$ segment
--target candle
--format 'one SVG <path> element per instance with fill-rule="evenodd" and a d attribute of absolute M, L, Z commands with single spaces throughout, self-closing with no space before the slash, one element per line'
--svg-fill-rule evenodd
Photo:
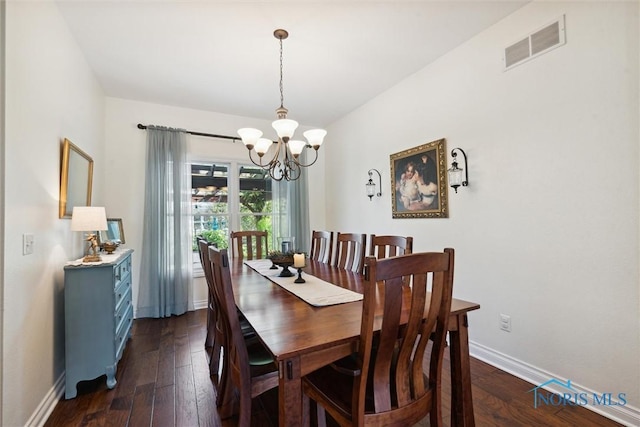
<path fill-rule="evenodd" d="M 291 248 L 290 247 L 290 242 L 288 241 L 283 241 L 282 244 L 282 252 L 285 253 L 289 252 Z"/>
<path fill-rule="evenodd" d="M 305 266 L 305 255 L 303 254 L 294 254 L 293 256 L 294 264 L 294 268 L 301 268 Z"/>

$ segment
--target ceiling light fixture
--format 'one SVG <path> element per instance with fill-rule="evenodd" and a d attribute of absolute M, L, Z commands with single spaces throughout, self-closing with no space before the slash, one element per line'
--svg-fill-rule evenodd
<path fill-rule="evenodd" d="M 299 179 L 301 172 L 301 167 L 307 167 L 313 165 L 318 157 L 318 151 L 327 132 L 322 129 L 314 129 L 306 131 L 304 135 L 308 142 L 292 139 L 294 132 L 298 126 L 297 122 L 287 118 L 288 111 L 283 104 L 283 54 L 282 41 L 288 37 L 288 31 L 281 29 L 276 29 L 273 36 L 280 41 L 280 91 L 281 105 L 276 111 L 278 119 L 271 124 L 278 134 L 278 141 L 273 141 L 266 138 L 262 138 L 263 132 L 254 128 L 242 128 L 237 131 L 243 142 L 249 151 L 249 158 L 256 165 L 268 171 L 271 178 L 277 181 L 283 180 L 292 181 Z M 305 148 L 313 148 L 315 157 L 308 165 L 301 162 L 300 156 Z M 264 155 L 271 150 L 273 154 L 269 162 L 263 162 Z M 254 158 L 253 151 L 258 155 L 258 163 Z"/>

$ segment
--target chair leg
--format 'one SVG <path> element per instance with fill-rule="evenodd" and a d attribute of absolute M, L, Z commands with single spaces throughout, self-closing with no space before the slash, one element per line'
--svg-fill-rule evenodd
<path fill-rule="evenodd" d="M 317 423 L 318 427 L 326 427 L 326 413 L 324 407 L 316 403 L 317 419 Z"/>
<path fill-rule="evenodd" d="M 205 348 L 209 348 L 213 347 L 215 339 L 215 326 L 213 320 L 212 318 L 211 320 L 212 315 L 210 311 L 208 311 L 207 326 L 207 333 L 205 341 Z"/>
<path fill-rule="evenodd" d="M 302 426 L 305 427 L 310 427 L 310 420 L 313 414 L 311 414 L 310 407 L 310 401 L 309 397 L 305 394 L 303 392 L 302 399 L 302 413 L 303 421 Z"/>
<path fill-rule="evenodd" d="M 219 377 L 220 362 L 220 358 L 221 346 L 218 340 L 214 340 L 213 344 L 210 351 L 209 364 L 209 371 L 211 377 Z"/>
<path fill-rule="evenodd" d="M 251 420 L 251 402 L 252 404 L 251 394 L 248 390 L 244 392 L 240 391 L 239 404 L 239 416 L 238 427 L 249 427 Z"/>

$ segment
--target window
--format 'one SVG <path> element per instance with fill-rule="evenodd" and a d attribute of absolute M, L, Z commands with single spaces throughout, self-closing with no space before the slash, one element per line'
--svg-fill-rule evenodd
<path fill-rule="evenodd" d="M 203 275 L 197 251 L 197 236 L 201 236 L 221 248 L 228 248 L 230 231 L 255 230 L 268 231 L 270 240 L 268 247 L 272 248 L 275 237 L 273 232 L 274 216 L 274 200 L 272 188 L 273 182 L 266 171 L 259 167 L 231 162 L 191 162 L 192 186 L 191 198 L 193 221 L 193 229 L 194 271 L 195 275 Z"/>
<path fill-rule="evenodd" d="M 192 183 L 191 196 L 193 221 L 193 250 L 198 251 L 196 236 L 202 236 L 219 247 L 226 248 L 228 241 L 230 221 L 229 196 L 228 180 L 229 176 L 229 165 L 203 164 L 191 164 Z"/>

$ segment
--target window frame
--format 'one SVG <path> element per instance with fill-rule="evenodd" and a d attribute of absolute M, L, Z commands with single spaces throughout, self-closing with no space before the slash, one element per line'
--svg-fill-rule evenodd
<path fill-rule="evenodd" d="M 189 165 L 198 164 L 210 164 L 223 165 L 227 167 L 227 185 L 228 223 L 229 231 L 234 230 L 239 230 L 242 224 L 241 216 L 248 214 L 240 212 L 240 168 L 244 166 L 251 168 L 257 167 L 248 160 L 240 159 L 234 159 L 216 158 L 194 154 L 189 157 Z M 193 278 L 204 277 L 204 272 L 202 268 L 198 251 L 196 250 L 192 252 L 193 270 Z M 192 209 L 193 203 L 190 199 L 189 204 L 190 218 L 191 216 L 190 227 L 191 231 L 190 236 L 192 241 L 195 234 L 194 221 L 195 216 Z M 272 224 L 275 220 L 275 216 L 272 203 L 272 210 L 269 214 L 272 216 Z M 274 236 L 268 236 L 272 241 Z M 192 180 L 190 187 L 192 190 Z"/>

